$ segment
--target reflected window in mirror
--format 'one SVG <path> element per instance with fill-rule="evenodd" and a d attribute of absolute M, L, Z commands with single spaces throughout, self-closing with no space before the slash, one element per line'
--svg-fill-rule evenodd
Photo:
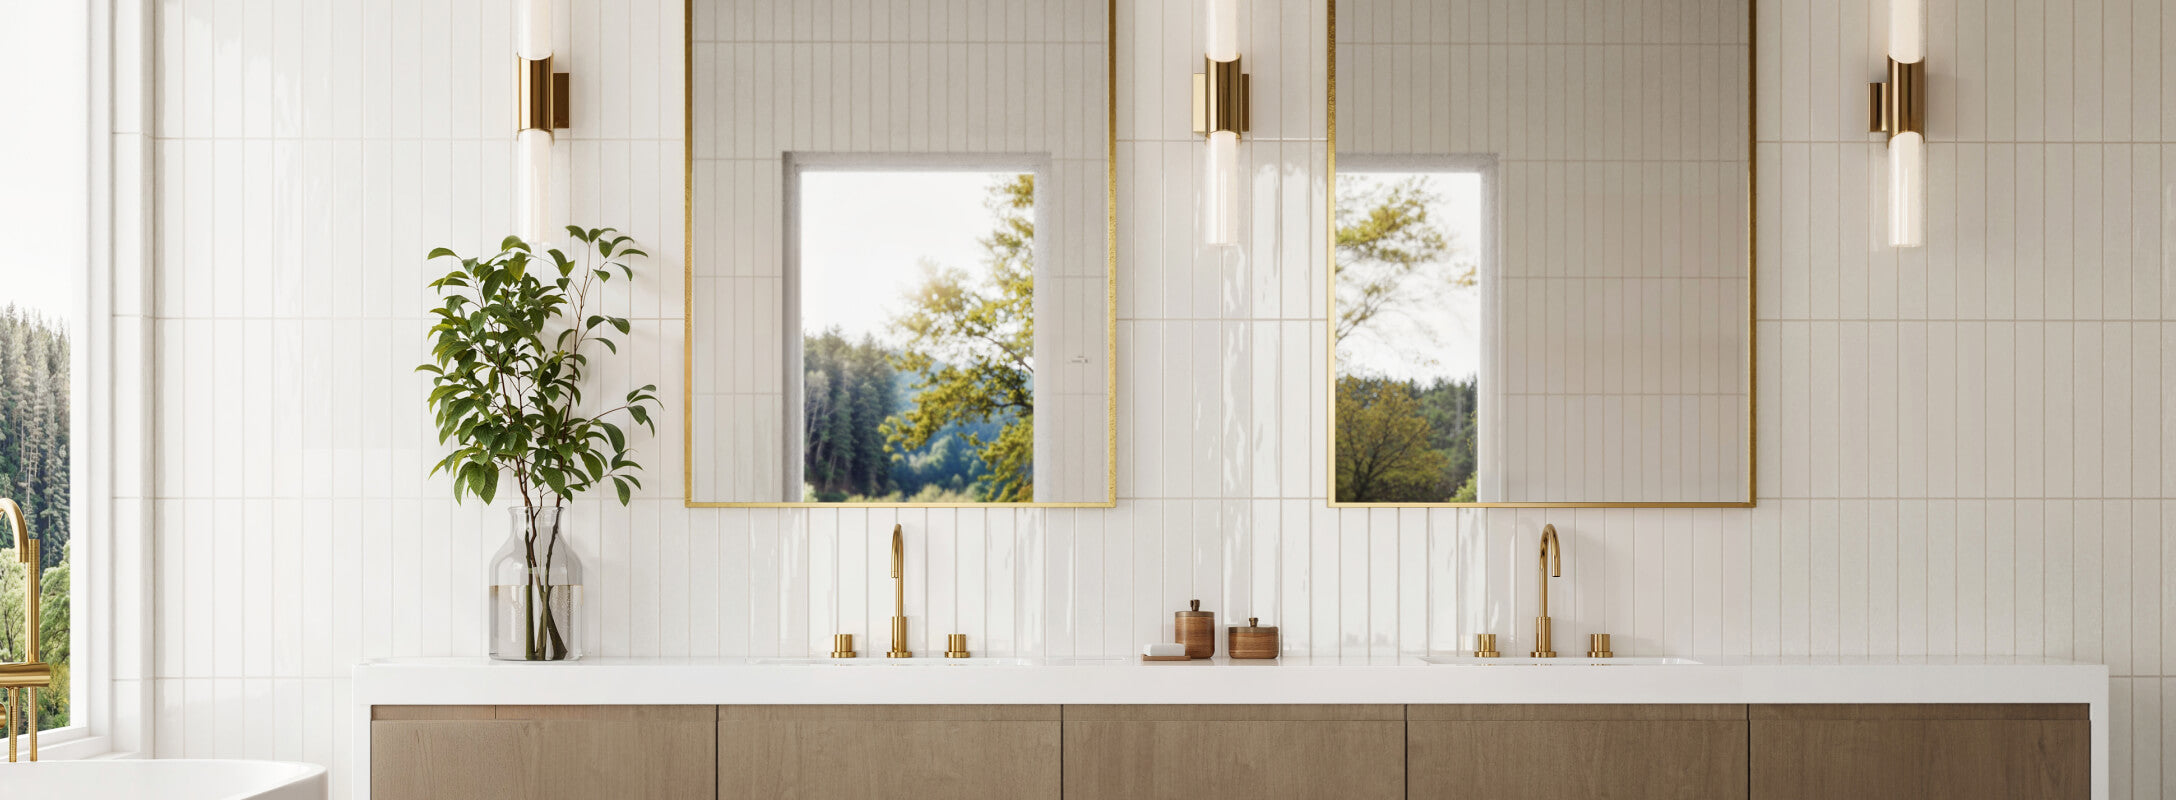
<path fill-rule="evenodd" d="M 1324 186 L 1332 207 L 1331 350 L 1327 492 L 1332 505 L 1745 506 L 1754 498 L 1753 158 L 1751 1 L 1652 0 L 1625 14 L 1543 13 L 1542 5 L 1469 1 L 1331 0 L 1327 97 L 1332 178 Z M 1460 160 L 1480 176 L 1478 223 L 1429 204 L 1449 204 Z M 1399 236 L 1399 226 L 1424 209 L 1444 240 Z M 1399 261 L 1433 253 L 1429 267 L 1406 270 Z M 1387 237 L 1381 253 L 1364 252 L 1370 236 Z M 1414 173 L 1438 173 L 1401 189 Z"/>
<path fill-rule="evenodd" d="M 1061 345 L 1037 329 L 1037 171 L 1034 164 L 967 161 L 942 168 L 921 166 L 887 169 L 865 165 L 795 169 L 793 218 L 797 224 L 789 311 L 801 336 L 788 356 L 786 381 L 799 394 L 798 436 L 791 440 L 789 490 L 803 503 L 1032 502 L 1035 496 L 1036 368 Z"/>
<path fill-rule="evenodd" d="M 1336 262 L 1335 377 L 1336 497 L 1339 502 L 1474 502 L 1479 468 L 1479 387 L 1490 375 L 1484 363 L 1485 309 L 1494 293 L 1491 220 L 1492 160 L 1486 157 L 1406 157 L 1393 160 L 1348 158 L 1336 175 Z"/>

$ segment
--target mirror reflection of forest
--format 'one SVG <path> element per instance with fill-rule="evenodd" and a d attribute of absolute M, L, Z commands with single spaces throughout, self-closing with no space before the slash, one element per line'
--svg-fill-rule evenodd
<path fill-rule="evenodd" d="M 1335 390 L 1336 500 L 1340 502 L 1474 502 L 1478 476 L 1476 416 L 1481 350 L 1481 243 L 1485 184 L 1479 172 L 1340 172 L 1337 176 L 1335 322 L 1337 369 Z"/>
<path fill-rule="evenodd" d="M 909 237 L 970 236 L 980 251 L 975 263 L 962 265 L 916 251 L 917 272 L 884 298 L 868 329 L 852 334 L 832 324 L 803 333 L 802 368 L 805 428 L 802 501 L 832 503 L 1032 502 L 1034 498 L 1034 173 L 990 173 L 982 201 L 988 217 L 960 231 L 920 230 Z M 835 275 L 803 274 L 805 305 L 853 302 L 837 293 L 884 292 L 879 281 L 857 281 L 849 271 Z"/>

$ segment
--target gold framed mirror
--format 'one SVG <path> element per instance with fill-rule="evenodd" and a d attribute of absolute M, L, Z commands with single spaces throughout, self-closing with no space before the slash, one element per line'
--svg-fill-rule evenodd
<path fill-rule="evenodd" d="M 1560 507 L 1748 507 L 1755 501 L 1753 2 L 1749 0 L 1578 0 L 1552 4 L 1451 0 L 1329 0 L 1328 355 L 1328 498 L 1332 506 Z"/>
<path fill-rule="evenodd" d="M 683 402 L 684 496 L 689 507 L 963 506 L 1110 507 L 1116 502 L 1116 0 L 1030 0 L 959 8 L 941 20 L 902 4 L 878 4 L 853 15 L 825 0 L 687 0 L 684 157 L 686 241 Z"/>

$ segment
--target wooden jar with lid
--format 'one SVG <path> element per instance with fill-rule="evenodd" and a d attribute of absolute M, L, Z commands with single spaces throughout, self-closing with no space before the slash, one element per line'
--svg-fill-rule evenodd
<path fill-rule="evenodd" d="M 1189 610 L 1175 612 L 1174 629 L 1174 641 L 1184 645 L 1186 656 L 1195 659 L 1206 659 L 1213 657 L 1215 649 L 1214 634 L 1215 621 L 1213 612 L 1200 611 L 1200 600 L 1191 600 Z"/>
<path fill-rule="evenodd" d="M 1247 626 L 1232 626 L 1228 629 L 1227 652 L 1231 659 L 1276 659 L 1279 655 L 1280 646 L 1278 628 L 1274 626 L 1260 626 L 1257 618 L 1249 617 Z"/>

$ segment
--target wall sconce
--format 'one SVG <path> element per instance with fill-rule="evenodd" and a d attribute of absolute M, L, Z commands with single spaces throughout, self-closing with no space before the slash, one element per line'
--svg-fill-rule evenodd
<path fill-rule="evenodd" d="M 1923 15 L 1922 0 L 1890 0 L 1888 80 L 1871 84 L 1870 131 L 1888 134 L 1888 212 L 1889 244 L 1894 247 L 1920 247 L 1924 242 L 1925 178 L 1924 99 L 1922 89 L 1925 79 Z"/>
<path fill-rule="evenodd" d="M 1236 245 L 1239 189 L 1237 146 L 1241 134 L 1248 130 L 1249 76 L 1242 72 L 1237 41 L 1237 0 L 1207 0 L 1207 42 L 1204 72 L 1193 75 L 1193 130 L 1207 139 L 1204 202 L 1204 241 L 1211 245 Z"/>
<path fill-rule="evenodd" d="M 518 235 L 532 243 L 544 240 L 552 230 L 549 220 L 551 155 L 554 129 L 568 128 L 568 73 L 553 72 L 551 0 L 517 0 L 516 34 L 517 128 L 515 152 L 517 220 Z"/>

